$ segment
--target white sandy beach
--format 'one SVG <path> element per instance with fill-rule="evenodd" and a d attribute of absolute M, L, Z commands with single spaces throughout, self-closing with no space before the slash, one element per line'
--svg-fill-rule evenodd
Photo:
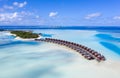
<path fill-rule="evenodd" d="M 42 37 L 40 36 L 37 38 L 35 38 L 25 39 L 18 37 L 15 38 L 15 40 L 27 41 L 31 41 L 32 39 L 32 41 L 36 39 L 40 39 Z"/>

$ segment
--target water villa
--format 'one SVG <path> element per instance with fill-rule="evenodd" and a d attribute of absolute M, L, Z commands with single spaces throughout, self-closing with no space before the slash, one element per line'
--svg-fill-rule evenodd
<path fill-rule="evenodd" d="M 43 39 L 35 39 L 35 41 L 39 41 L 53 43 L 58 44 L 64 46 L 65 46 L 73 50 L 74 50 L 80 54 L 85 58 L 88 60 L 94 60 L 94 59 L 98 61 L 99 62 L 107 60 L 106 59 L 104 56 L 97 52 L 85 46 L 75 43 L 63 40 L 55 39 L 50 38 L 47 38 Z"/>

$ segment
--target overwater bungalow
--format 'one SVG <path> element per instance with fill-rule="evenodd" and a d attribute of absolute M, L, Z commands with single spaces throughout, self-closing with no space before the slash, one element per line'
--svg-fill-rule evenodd
<path fill-rule="evenodd" d="M 57 44 L 68 47 L 69 48 L 73 50 L 74 50 L 79 53 L 84 57 L 89 60 L 91 60 L 96 59 L 99 63 L 101 61 L 105 61 L 106 60 L 104 56 L 97 52 L 93 50 L 92 49 L 82 45 L 80 45 L 76 43 L 71 42 L 63 40 L 56 39 L 46 38 L 44 39 L 34 39 L 37 41 L 43 41 Z"/>

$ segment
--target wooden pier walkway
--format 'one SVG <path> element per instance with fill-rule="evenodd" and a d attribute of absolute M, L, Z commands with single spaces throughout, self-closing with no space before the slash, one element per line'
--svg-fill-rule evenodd
<path fill-rule="evenodd" d="M 94 59 L 98 61 L 99 62 L 107 60 L 106 59 L 104 56 L 97 52 L 85 46 L 75 43 L 63 40 L 55 39 L 50 38 L 47 38 L 43 39 L 35 39 L 35 41 L 39 41 L 53 43 L 58 44 L 64 46 L 65 46 L 73 50 L 74 50 L 79 53 L 85 58 L 88 60 L 94 60 Z"/>

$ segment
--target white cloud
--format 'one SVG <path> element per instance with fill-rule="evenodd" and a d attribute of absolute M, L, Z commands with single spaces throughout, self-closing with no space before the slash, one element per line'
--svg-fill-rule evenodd
<path fill-rule="evenodd" d="M 26 4 L 27 6 L 27 2 L 25 0 L 23 3 L 15 2 L 14 1 L 13 5 L 21 8 L 25 6 Z"/>
<path fill-rule="evenodd" d="M 17 11 L 16 13 L 15 11 L 12 16 L 12 18 L 16 18 L 18 15 Z"/>
<path fill-rule="evenodd" d="M 34 16 L 37 18 L 40 18 L 40 16 L 38 15 Z"/>
<path fill-rule="evenodd" d="M 11 9 L 9 10 L 13 9 L 13 6 L 4 5 L 3 8 L 6 9 Z"/>
<path fill-rule="evenodd" d="M 0 8 L 0 12 L 3 11 L 5 10 L 2 8 Z"/>
<path fill-rule="evenodd" d="M 1 12 L 9 10 L 13 10 L 16 9 L 21 8 L 27 5 L 27 2 L 25 0 L 23 3 L 15 2 L 14 1 L 12 5 L 6 5 L 6 4 L 1 7 L 0 10 Z"/>
<path fill-rule="evenodd" d="M 15 9 L 14 8 L 13 6 L 5 5 L 3 5 L 0 9 L 0 11 L 11 10 Z"/>
<path fill-rule="evenodd" d="M 20 4 L 18 2 L 14 2 L 13 4 L 14 6 L 18 6 Z"/>
<path fill-rule="evenodd" d="M 20 25 L 30 25 L 31 24 L 32 25 L 39 24 L 39 25 L 44 23 L 44 20 L 39 17 L 41 16 L 34 14 L 36 13 L 31 12 L 27 11 L 29 12 L 23 11 L 19 12 L 14 12 L 8 13 L 10 12 L 4 13 L 0 13 L 0 25 L 15 25 L 13 24 Z M 24 21 L 23 22 L 23 20 L 24 20 Z"/>
<path fill-rule="evenodd" d="M 88 15 L 84 18 L 86 19 L 89 19 L 101 16 L 101 13 L 93 13 Z"/>
<path fill-rule="evenodd" d="M 58 15 L 58 12 L 50 12 L 49 15 L 49 17 L 54 17 Z"/>
<path fill-rule="evenodd" d="M 23 18 L 18 18 L 19 21 L 23 20 L 21 19 Z"/>
<path fill-rule="evenodd" d="M 115 19 L 118 20 L 116 19 L 120 20 L 120 16 L 116 16 L 112 18 Z"/>
<path fill-rule="evenodd" d="M 16 18 L 17 18 L 18 14 L 19 13 L 16 12 L 12 13 L 6 13 L 0 14 L 0 21 L 7 21 L 12 20 Z"/>

